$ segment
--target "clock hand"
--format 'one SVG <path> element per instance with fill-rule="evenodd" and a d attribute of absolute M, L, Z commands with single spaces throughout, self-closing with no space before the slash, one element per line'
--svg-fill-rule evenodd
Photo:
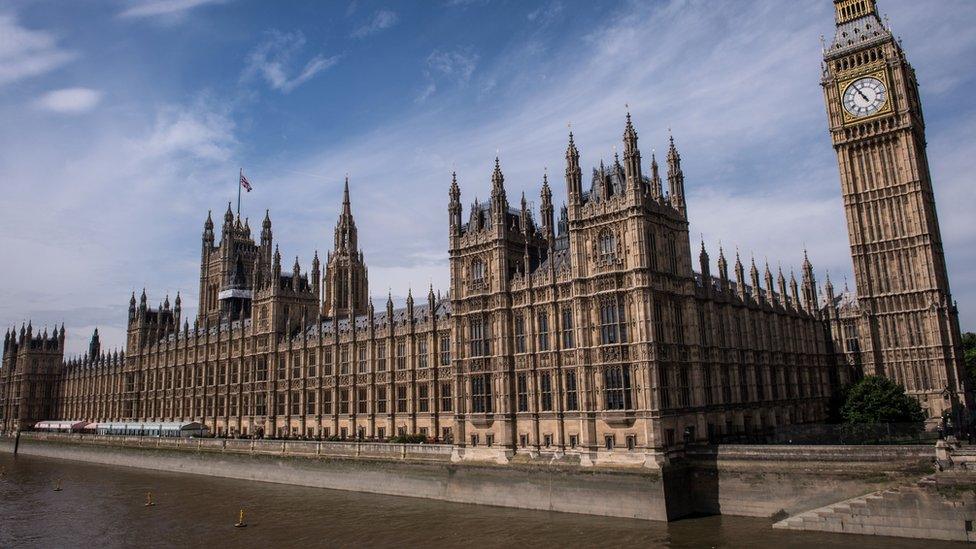
<path fill-rule="evenodd" d="M 855 90 L 865 101 L 870 102 L 870 100 L 860 89 L 856 88 L 855 89 Z"/>

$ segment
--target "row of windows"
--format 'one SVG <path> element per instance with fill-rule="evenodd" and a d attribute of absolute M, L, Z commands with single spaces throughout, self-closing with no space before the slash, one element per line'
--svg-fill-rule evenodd
<path fill-rule="evenodd" d="M 205 378 L 213 384 L 220 384 L 224 381 L 234 384 L 242 381 L 246 383 L 251 381 L 250 360 L 241 371 L 240 364 L 222 364 L 217 368 L 213 365 L 191 367 L 187 370 L 180 369 L 152 370 L 147 372 L 142 389 L 150 390 L 189 386 L 203 386 Z M 439 352 L 436 358 L 441 366 L 446 366 L 451 364 L 450 338 L 446 336 L 439 339 Z M 269 371 L 266 357 L 259 357 L 254 360 L 254 381 L 260 382 L 267 381 Z M 368 373 L 367 345 L 359 345 L 357 349 L 357 373 Z M 430 364 L 427 341 L 418 341 L 417 346 L 419 368 L 427 368 Z M 407 368 L 406 343 L 401 341 L 396 344 L 396 369 L 402 370 Z M 376 344 L 377 353 L 376 362 L 378 372 L 386 371 L 386 344 L 382 342 Z M 340 350 L 340 374 L 350 374 L 349 346 L 343 346 Z M 278 360 L 276 369 L 277 379 L 286 379 L 289 372 L 286 358 L 282 355 Z M 296 354 L 292 359 L 290 371 L 292 379 L 302 378 L 302 369 L 300 357 Z M 305 372 L 306 377 L 315 377 L 318 373 L 314 354 L 310 354 Z M 322 366 L 322 375 L 332 375 L 331 354 L 327 353 L 325 362 Z M 135 378 L 130 375 L 127 379 L 126 391 L 135 391 Z"/>

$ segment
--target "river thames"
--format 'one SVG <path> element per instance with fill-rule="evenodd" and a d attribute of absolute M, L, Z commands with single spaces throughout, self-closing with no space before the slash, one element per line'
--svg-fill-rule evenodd
<path fill-rule="evenodd" d="M 675 548 L 730 547 L 772 548 L 795 547 L 856 547 L 860 549 L 965 546 L 960 544 L 890 538 L 779 531 L 771 529 L 771 520 L 734 517 L 703 517 L 667 523 L 458 504 L 428 500 L 347 492 L 90 464 L 0 453 L 0 548 L 29 547 L 381 547 L 508 547 L 528 545 L 550 547 L 668 547 Z M 244 508 L 247 528 L 234 528 L 240 508 Z M 155 506 L 143 505 L 150 491 Z M 60 480 L 62 491 L 54 491 Z"/>

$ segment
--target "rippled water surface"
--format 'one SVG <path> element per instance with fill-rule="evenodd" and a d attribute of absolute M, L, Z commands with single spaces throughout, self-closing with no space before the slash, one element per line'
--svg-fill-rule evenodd
<path fill-rule="evenodd" d="M 457 504 L 427 500 L 346 492 L 106 466 L 0 453 L 0 548 L 25 547 L 310 547 L 317 546 L 350 547 L 376 546 L 473 547 L 749 547 L 753 548 L 830 547 L 884 548 L 958 546 L 893 538 L 773 531 L 769 520 L 734 517 L 706 517 L 664 523 Z M 248 527 L 237 529 L 233 525 L 242 506 Z M 143 506 L 151 490 L 156 506 Z M 62 491 L 53 491 L 60 478 Z"/>

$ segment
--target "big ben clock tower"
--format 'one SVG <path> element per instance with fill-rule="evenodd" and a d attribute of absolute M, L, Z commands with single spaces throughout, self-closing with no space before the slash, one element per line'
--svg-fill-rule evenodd
<path fill-rule="evenodd" d="M 879 18 L 875 0 L 835 0 L 836 35 L 824 52 L 823 85 L 832 140 L 837 155 L 856 283 L 857 302 L 861 317 L 857 320 L 861 363 L 865 374 L 885 375 L 903 385 L 909 394 L 917 398 L 931 419 L 967 405 L 957 311 L 951 297 L 926 151 L 925 127 L 915 74 L 900 45 Z"/>

